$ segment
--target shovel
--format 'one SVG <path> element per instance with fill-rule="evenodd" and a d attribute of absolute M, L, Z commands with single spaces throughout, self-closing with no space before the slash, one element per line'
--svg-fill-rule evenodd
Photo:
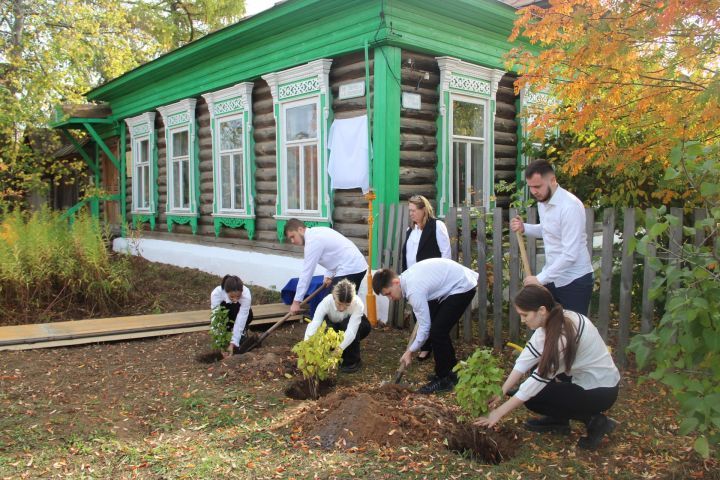
<path fill-rule="evenodd" d="M 247 346 L 242 345 L 240 349 L 240 353 L 246 353 L 257 347 L 275 330 L 279 327 L 293 315 L 289 312 L 255 340 L 248 342 Z M 314 291 L 301 302 L 300 306 L 303 307 L 321 291 L 328 287 L 323 284 Z"/>
<path fill-rule="evenodd" d="M 518 248 L 520 253 L 521 261 L 523 269 L 525 276 L 533 276 L 531 271 L 526 249 L 523 235 L 519 231 L 515 231 L 518 243 Z"/>
<path fill-rule="evenodd" d="M 406 367 L 401 363 L 395 374 L 392 383 L 395 384 L 399 384 L 405 371 Z M 408 344 L 408 348 L 411 346 L 415 339 L 418 331 L 419 322 L 416 322 L 409 341 Z M 387 384 L 389 382 L 383 382 L 383 385 Z"/>

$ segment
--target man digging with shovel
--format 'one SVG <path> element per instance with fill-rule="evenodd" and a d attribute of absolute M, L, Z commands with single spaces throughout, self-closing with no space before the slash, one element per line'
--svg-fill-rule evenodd
<path fill-rule="evenodd" d="M 449 259 L 435 258 L 421 261 L 412 266 L 399 276 L 392 270 L 382 269 L 373 276 L 373 288 L 374 292 L 398 301 L 404 296 L 410 304 L 417 319 L 418 327 L 416 336 L 400 359 L 401 366 L 406 367 L 411 363 L 413 354 L 418 352 L 429 337 L 432 343 L 435 363 L 435 374 L 428 383 L 419 389 L 417 393 L 428 394 L 453 390 L 457 382 L 457 376 L 452 370 L 457 362 L 455 352 L 450 335 L 450 331 L 470 304 L 476 292 L 478 274 L 471 270 Z"/>

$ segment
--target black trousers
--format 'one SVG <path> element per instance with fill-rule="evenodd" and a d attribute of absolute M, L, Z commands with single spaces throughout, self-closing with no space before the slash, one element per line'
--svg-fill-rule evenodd
<path fill-rule="evenodd" d="M 229 320 L 227 324 L 227 330 L 232 331 L 234 327 L 235 322 L 240 309 L 240 303 L 231 303 L 221 302 L 221 306 L 224 306 L 228 311 L 228 316 Z M 253 319 L 253 312 L 251 308 L 248 314 L 248 317 L 245 325 L 245 329 L 242 333 L 243 337 Z"/>
<path fill-rule="evenodd" d="M 342 355 L 342 365 L 352 365 L 361 360 L 360 351 L 360 341 L 368 336 L 372 329 L 367 317 L 363 315 L 354 340 L 351 344 L 346 347 Z M 325 316 L 325 321 L 328 326 L 336 331 L 346 331 L 349 323 L 350 316 L 346 316 L 341 323 L 335 323 L 330 320 L 328 316 Z"/>
<path fill-rule="evenodd" d="M 436 375 L 441 378 L 450 374 L 457 361 L 454 347 L 450 335 L 450 331 L 458 322 L 460 318 L 470 304 L 476 292 L 476 286 L 466 292 L 449 296 L 441 302 L 434 300 L 428 302 L 431 320 L 429 340 L 431 341 L 434 357 Z"/>
<path fill-rule="evenodd" d="M 356 293 L 359 291 L 360 287 L 365 276 L 367 272 L 365 269 L 364 271 L 351 274 L 343 276 L 334 277 L 332 281 L 331 289 L 341 281 L 341 280 L 346 279 L 355 285 Z"/>
<path fill-rule="evenodd" d="M 606 411 L 614 404 L 617 398 L 619 389 L 617 385 L 613 387 L 604 387 L 586 390 L 575 384 L 565 381 L 552 381 L 536 395 L 524 403 L 529 410 L 536 413 L 560 419 L 570 419 L 582 421 L 587 423 L 593 415 Z"/>
<path fill-rule="evenodd" d="M 562 305 L 564 309 L 573 311 L 581 314 L 587 316 L 593 289 L 593 273 L 589 273 L 574 280 L 570 283 L 562 287 L 556 287 L 553 282 L 545 285 L 552 294 L 556 301 Z"/>

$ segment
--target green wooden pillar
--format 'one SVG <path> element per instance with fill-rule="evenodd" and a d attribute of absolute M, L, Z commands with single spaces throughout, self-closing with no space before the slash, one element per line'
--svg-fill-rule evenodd
<path fill-rule="evenodd" d="M 390 204 L 399 202 L 400 135 L 401 89 L 400 81 L 401 75 L 401 48 L 389 46 L 381 46 L 374 49 L 374 77 L 373 92 L 374 96 L 373 115 L 373 129 L 372 133 L 373 143 L 372 185 L 377 196 L 374 206 L 374 211 L 379 213 L 378 204 L 381 203 L 387 207 Z M 373 268 L 378 267 L 377 236 L 378 227 L 376 223 L 373 241 Z M 387 225 L 390 219 L 386 219 L 384 231 L 387 231 Z"/>
<path fill-rule="evenodd" d="M 126 214 L 126 184 L 127 180 L 126 171 L 126 125 L 125 121 L 120 121 L 120 146 L 119 151 L 120 155 L 119 162 L 119 189 L 120 187 L 119 195 L 120 213 L 121 217 L 120 220 L 121 236 L 126 236 L 126 220 L 127 222 Z"/>
<path fill-rule="evenodd" d="M 94 163 L 95 167 L 94 172 L 94 186 L 96 190 L 91 198 L 91 213 L 92 217 L 98 220 L 100 216 L 99 199 L 97 195 L 97 190 L 101 184 L 100 168 L 99 149 L 97 142 L 95 142 L 94 155 Z"/>

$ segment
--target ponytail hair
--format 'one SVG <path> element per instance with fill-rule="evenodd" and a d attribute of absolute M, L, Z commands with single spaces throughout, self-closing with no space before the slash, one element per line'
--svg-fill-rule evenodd
<path fill-rule="evenodd" d="M 577 352 L 577 334 L 576 329 L 572 321 L 565 317 L 562 305 L 557 303 L 548 289 L 538 285 L 528 285 L 521 289 L 514 299 L 515 306 L 522 310 L 536 312 L 541 307 L 545 307 L 548 313 L 545 324 L 545 341 L 543 351 L 538 367 L 538 374 L 545 378 L 553 372 L 557 372 L 560 368 L 560 342 L 562 342 L 562 348 L 565 362 L 564 371 L 569 373 Z"/>
<path fill-rule="evenodd" d="M 333 298 L 337 303 L 348 304 L 352 302 L 356 294 L 355 289 L 355 285 L 347 279 L 342 280 L 336 284 L 332 291 Z"/>
<path fill-rule="evenodd" d="M 244 286 L 242 280 L 238 276 L 232 275 L 225 275 L 222 280 L 221 284 L 221 288 L 226 292 L 238 292 L 242 293 Z"/>

